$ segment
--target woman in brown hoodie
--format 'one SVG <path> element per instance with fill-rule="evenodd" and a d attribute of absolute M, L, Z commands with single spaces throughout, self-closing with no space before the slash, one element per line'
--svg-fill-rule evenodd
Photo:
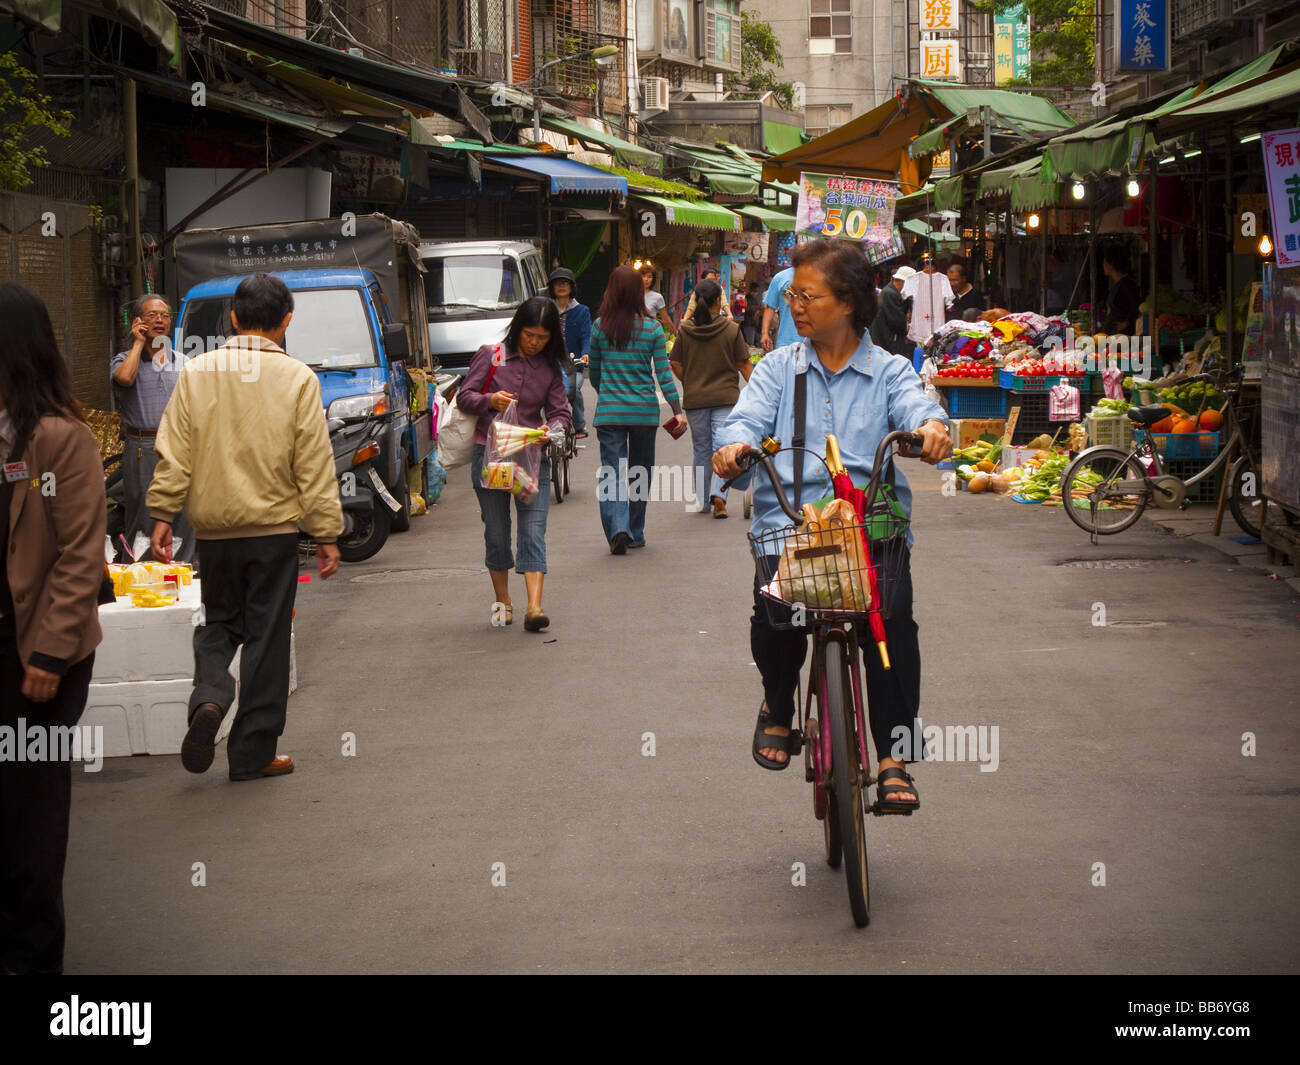
<path fill-rule="evenodd" d="M 695 310 L 692 317 L 683 319 L 671 359 L 672 371 L 683 381 L 683 407 L 691 428 L 694 454 L 696 499 L 701 501 L 701 513 L 711 509 L 715 518 L 727 518 L 721 478 L 713 476 L 707 505 L 704 501 L 705 485 L 713 453 L 726 442 L 718 434 L 739 396 L 740 387 L 738 373 L 748 380 L 753 367 L 739 325 L 723 313 L 721 285 L 707 278 L 695 290 Z"/>

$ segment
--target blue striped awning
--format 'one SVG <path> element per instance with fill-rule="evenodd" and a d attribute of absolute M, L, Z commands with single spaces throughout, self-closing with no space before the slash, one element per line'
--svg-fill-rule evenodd
<path fill-rule="evenodd" d="M 550 193 L 579 192 L 583 193 L 614 192 L 626 196 L 628 188 L 626 178 L 562 157 L 502 155 L 487 157 L 490 162 L 517 170 L 527 171 L 550 179 Z"/>

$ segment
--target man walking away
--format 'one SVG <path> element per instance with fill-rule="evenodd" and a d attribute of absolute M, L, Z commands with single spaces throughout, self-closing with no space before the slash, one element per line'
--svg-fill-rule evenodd
<path fill-rule="evenodd" d="M 317 541 L 319 574 L 323 580 L 337 571 L 339 555 L 335 542 L 344 525 L 318 380 L 308 366 L 284 353 L 284 340 L 293 312 L 293 296 L 280 278 L 260 273 L 242 280 L 232 301 L 231 324 L 236 335 L 224 346 L 191 360 L 182 373 L 157 434 L 159 463 L 146 500 L 155 523 L 152 546 L 156 557 L 168 557 L 172 520 L 187 500 L 203 558 L 202 623 L 195 631 L 196 682 L 189 703 L 189 730 L 182 745 L 182 763 L 189 772 L 203 772 L 212 764 L 217 731 L 235 696 L 235 683 L 228 670 L 235 651 L 242 643 L 240 703 L 227 744 L 231 780 L 247 780 L 293 772 L 293 760 L 275 751 L 285 725 L 289 678 L 290 626 L 296 591 L 298 525 Z"/>
<path fill-rule="evenodd" d="M 902 296 L 902 290 L 906 280 L 916 272 L 911 267 L 901 266 L 893 272 L 891 281 L 881 288 L 878 299 L 878 310 L 870 328 L 872 343 L 892 353 L 911 357 L 911 346 L 907 340 L 907 308 Z"/>
<path fill-rule="evenodd" d="M 168 337 L 173 317 L 168 302 L 159 295 L 144 295 L 134 301 L 131 328 L 132 346 L 112 359 L 110 366 L 116 408 L 121 421 L 124 444 L 122 463 L 125 521 L 124 535 L 132 553 L 139 533 L 148 538 L 153 528 L 145 504 L 145 496 L 157 464 L 155 442 L 158 426 L 186 359 L 172 348 Z M 182 541 L 176 560 L 190 562 L 194 556 L 194 534 L 184 514 L 179 516 L 172 533 Z"/>
<path fill-rule="evenodd" d="M 776 273 L 772 279 L 765 295 L 761 337 L 761 347 L 766 352 L 795 343 L 800 337 L 795 327 L 789 306 L 783 297 L 784 292 L 793 284 L 794 268 L 788 267 Z"/>

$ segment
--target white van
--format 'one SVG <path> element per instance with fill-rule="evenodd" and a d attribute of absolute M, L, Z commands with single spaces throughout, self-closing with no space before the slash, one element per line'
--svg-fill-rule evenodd
<path fill-rule="evenodd" d="M 527 299 L 546 292 L 546 274 L 540 250 L 532 243 L 504 241 L 476 241 L 468 242 L 423 242 L 419 250 L 426 269 L 425 285 L 431 355 L 448 371 L 465 372 L 480 345 L 501 341 L 518 307 Z"/>

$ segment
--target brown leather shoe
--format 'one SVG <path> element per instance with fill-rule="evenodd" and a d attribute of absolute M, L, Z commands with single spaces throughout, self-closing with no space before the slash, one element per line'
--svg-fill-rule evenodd
<path fill-rule="evenodd" d="M 725 502 L 721 497 L 712 497 L 712 511 L 714 519 L 724 519 L 728 517 Z"/>
<path fill-rule="evenodd" d="M 278 755 L 268 764 L 260 769 L 249 772 L 236 773 L 232 771 L 229 776 L 232 781 L 244 781 L 268 777 L 286 775 L 294 772 L 294 765 L 291 758 L 286 755 Z"/>

